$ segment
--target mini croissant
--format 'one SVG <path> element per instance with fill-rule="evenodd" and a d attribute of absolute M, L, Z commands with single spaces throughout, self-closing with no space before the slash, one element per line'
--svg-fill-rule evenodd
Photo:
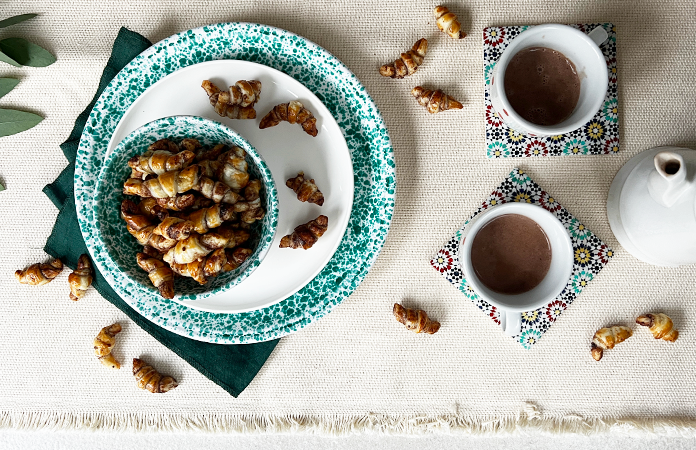
<path fill-rule="evenodd" d="M 172 263 L 171 268 L 173 272 L 183 276 L 192 278 L 200 284 L 205 284 L 209 278 L 214 277 L 223 272 L 228 265 L 227 257 L 224 248 L 219 248 L 208 255 L 195 260 L 187 264 L 180 264 Z"/>
<path fill-rule="evenodd" d="M 326 231 L 328 227 L 328 216 L 320 215 L 315 219 L 296 227 L 291 235 L 286 235 L 281 239 L 279 247 L 282 248 L 291 248 L 295 249 L 299 248 L 308 249 L 312 247 L 316 242 Z"/>
<path fill-rule="evenodd" d="M 113 347 L 115 343 L 115 336 L 123 330 L 119 323 L 115 323 L 102 329 L 94 340 L 94 352 L 102 364 L 113 369 L 120 369 L 120 363 L 115 359 L 111 353 Z"/>
<path fill-rule="evenodd" d="M 163 260 L 170 264 L 188 264 L 206 256 L 214 250 L 221 248 L 233 248 L 245 242 L 250 238 L 250 234 L 245 230 L 237 230 L 228 226 L 224 226 L 205 234 L 192 233 L 188 238 L 180 241 L 165 254 Z"/>
<path fill-rule="evenodd" d="M 178 383 L 170 376 L 163 376 L 156 370 L 138 358 L 133 358 L 133 374 L 136 380 L 138 388 L 154 393 L 165 393 L 177 387 Z"/>
<path fill-rule="evenodd" d="M 167 238 L 179 241 L 188 238 L 194 228 L 194 224 L 190 221 L 171 216 L 166 218 L 154 228 L 153 232 L 154 234 L 166 237 Z"/>
<path fill-rule="evenodd" d="M 434 334 L 439 330 L 440 326 L 439 322 L 431 320 L 425 311 L 406 308 L 395 302 L 393 309 L 393 314 L 399 322 L 406 326 L 407 329 L 417 333 L 421 333 Z"/>
<path fill-rule="evenodd" d="M 418 67 L 422 64 L 427 51 L 428 44 L 427 40 L 423 38 L 416 41 L 411 50 L 401 54 L 400 58 L 391 63 L 381 66 L 379 70 L 382 76 L 400 79 L 410 75 L 416 72 Z"/>
<path fill-rule="evenodd" d="M 324 196 L 318 188 L 314 179 L 306 180 L 304 177 L 304 172 L 300 171 L 296 177 L 288 179 L 286 182 L 286 186 L 293 190 L 297 195 L 297 199 L 301 202 L 313 203 L 322 206 L 324 202 Z"/>
<path fill-rule="evenodd" d="M 670 317 L 663 313 L 651 313 L 639 316 L 636 320 L 636 323 L 643 326 L 647 326 L 652 333 L 655 339 L 661 339 L 672 342 L 677 340 L 679 333 L 674 326 Z"/>
<path fill-rule="evenodd" d="M 76 269 L 69 275 L 68 280 L 71 292 L 69 296 L 71 300 L 76 301 L 83 297 L 93 280 L 93 271 L 91 262 L 89 257 L 87 254 L 83 254 L 79 257 Z"/>
<path fill-rule="evenodd" d="M 616 325 L 608 328 L 599 329 L 594 335 L 591 346 L 591 353 L 593 358 L 598 361 L 603 357 L 603 350 L 615 348 L 613 347 L 631 337 L 633 333 L 631 329 L 625 326 Z"/>
<path fill-rule="evenodd" d="M 36 286 L 40 286 L 48 283 L 58 276 L 63 269 L 63 265 L 61 259 L 56 259 L 51 262 L 46 264 L 38 263 L 32 265 L 22 270 L 18 270 L 15 272 L 15 276 L 20 283 Z"/>
<path fill-rule="evenodd" d="M 276 105 L 261 121 L 258 128 L 263 129 L 276 126 L 282 121 L 286 121 L 292 124 L 300 124 L 305 132 L 311 136 L 316 137 L 318 133 L 316 126 L 316 119 L 310 111 L 305 108 L 301 102 L 297 101 Z"/>
<path fill-rule="evenodd" d="M 133 169 L 146 174 L 153 174 L 160 175 L 165 172 L 180 170 L 188 166 L 194 160 L 195 155 L 192 151 L 186 150 L 179 153 L 172 154 L 171 152 L 164 150 L 156 150 L 156 151 L 134 156 L 128 161 L 128 165 Z"/>
<path fill-rule="evenodd" d="M 463 105 L 452 97 L 439 90 L 431 91 L 417 85 L 411 92 L 413 96 L 417 99 L 418 103 L 426 108 L 429 113 L 433 114 L 452 109 L 462 109 Z"/>
<path fill-rule="evenodd" d="M 230 86 L 229 91 L 222 91 L 209 80 L 204 80 L 202 86 L 209 97 L 209 102 L 213 105 L 216 112 L 222 117 L 227 117 L 233 119 L 252 119 L 256 118 L 256 113 L 254 105 L 260 97 L 261 90 L 262 86 L 260 81 L 254 80 L 240 80 L 234 86 Z"/>
<path fill-rule="evenodd" d="M 436 6 L 433 12 L 436 19 L 436 23 L 440 31 L 447 33 L 451 37 L 455 39 L 461 39 L 466 37 L 466 33 L 461 30 L 461 24 L 454 13 L 450 12 L 446 6 Z"/>
<path fill-rule="evenodd" d="M 165 298 L 170 299 L 174 298 L 174 277 L 172 269 L 160 260 L 159 257 L 152 256 L 146 253 L 137 253 L 136 258 L 138 266 L 146 272 L 153 286 L 157 288 L 161 295 Z M 145 247 L 148 249 L 152 247 Z"/>

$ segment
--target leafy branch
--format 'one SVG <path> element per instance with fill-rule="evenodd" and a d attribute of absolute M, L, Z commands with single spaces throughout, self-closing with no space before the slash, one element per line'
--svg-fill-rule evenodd
<path fill-rule="evenodd" d="M 55 56 L 40 46 L 21 38 L 13 37 L 0 40 L 0 61 L 16 67 L 26 66 L 37 67 L 45 67 L 56 61 Z M 1 108 L 0 113 L 0 137 L 19 133 L 35 126 L 43 120 L 42 116 L 24 111 Z M 0 20 L 0 29 L 34 18 L 37 14 L 23 14 Z M 7 94 L 20 82 L 17 78 L 0 78 L 0 98 Z"/>

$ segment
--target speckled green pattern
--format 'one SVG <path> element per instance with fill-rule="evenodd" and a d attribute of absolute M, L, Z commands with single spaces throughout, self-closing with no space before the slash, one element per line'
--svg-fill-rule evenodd
<path fill-rule="evenodd" d="M 199 300 L 224 291 L 240 283 L 256 269 L 269 250 L 275 234 L 278 220 L 278 204 L 276 188 L 271 173 L 266 164 L 251 145 L 237 133 L 220 123 L 199 117 L 189 116 L 160 118 L 139 128 L 126 137 L 108 157 L 98 179 L 94 216 L 96 220 L 94 247 L 89 248 L 95 262 L 113 289 L 123 298 L 127 297 L 157 299 L 160 295 L 151 284 L 146 273 L 138 267 L 135 261 L 136 255 L 142 248 L 126 229 L 125 222 L 120 219 L 120 206 L 124 197 L 122 193 L 123 182 L 130 176 L 131 170 L 127 163 L 132 156 L 143 153 L 149 145 L 160 139 L 168 138 L 178 142 L 185 138 L 196 138 L 206 147 L 222 144 L 241 147 L 246 151 L 249 171 L 252 178 L 261 180 L 263 184 L 261 195 L 262 206 L 267 213 L 262 221 L 256 223 L 252 233 L 256 238 L 245 245 L 255 251 L 238 269 L 217 276 L 203 286 L 189 278 L 178 278 L 174 284 L 178 300 Z"/>
<path fill-rule="evenodd" d="M 92 200 L 95 193 L 95 185 L 111 135 L 126 110 L 146 88 L 177 69 L 201 62 L 222 59 L 237 59 L 257 62 L 285 72 L 309 88 L 329 109 L 341 128 L 351 153 L 355 176 L 355 199 L 347 230 L 335 254 L 318 276 L 296 294 L 272 306 L 251 312 L 235 314 L 220 314 L 197 311 L 163 299 L 125 299 L 131 306 L 153 322 L 173 332 L 196 339 L 219 343 L 250 343 L 282 337 L 311 323 L 329 312 L 358 286 L 379 254 L 387 234 L 393 213 L 395 189 L 395 167 L 390 140 L 382 118 L 373 101 L 356 77 L 337 59 L 320 47 L 292 33 L 268 26 L 244 23 L 230 23 L 206 26 L 175 35 L 155 45 L 136 58 L 115 77 L 100 98 L 91 114 L 81 140 L 77 158 L 75 182 L 75 194 L 79 223 L 86 241 L 94 243 L 95 236 Z"/>

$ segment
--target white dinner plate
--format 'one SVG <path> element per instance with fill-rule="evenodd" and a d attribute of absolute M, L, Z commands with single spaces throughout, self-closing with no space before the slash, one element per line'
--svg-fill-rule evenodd
<path fill-rule="evenodd" d="M 197 301 L 178 301 L 183 305 L 205 311 L 223 313 L 236 313 L 260 309 L 285 299 L 301 289 L 315 277 L 332 257 L 343 237 L 352 210 L 354 187 L 353 169 L 350 154 L 341 130 L 330 112 L 313 93 L 293 78 L 275 69 L 251 62 L 238 60 L 216 60 L 197 64 L 183 68 L 167 76 L 146 90 L 128 109 L 116 128 L 108 147 L 108 153 L 112 152 L 122 139 L 137 128 L 158 118 L 177 115 L 195 115 L 218 121 L 227 125 L 239 133 L 251 143 L 267 162 L 277 186 L 279 203 L 279 213 L 277 233 L 268 255 L 255 271 L 241 284 L 221 294 Z M 240 79 L 262 81 L 261 98 L 255 106 L 257 118 L 253 120 L 234 120 L 217 116 L 200 84 L 207 78 L 223 90 Z M 276 105 L 298 99 L 317 119 L 318 136 L 313 137 L 305 133 L 299 125 L 282 122 L 277 126 L 262 130 L 258 128 L 261 118 Z M 279 242 L 283 236 L 291 233 L 295 227 L 315 218 L 322 213 L 329 218 L 328 230 L 311 249 L 279 249 Z M 285 186 L 286 180 L 297 175 L 298 171 L 304 171 L 306 179 L 313 178 L 325 197 L 323 206 L 299 202 L 294 192 Z"/>

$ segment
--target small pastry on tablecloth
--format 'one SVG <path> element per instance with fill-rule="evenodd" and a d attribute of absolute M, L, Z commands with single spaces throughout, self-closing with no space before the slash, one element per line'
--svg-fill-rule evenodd
<path fill-rule="evenodd" d="M 102 364 L 113 369 L 120 369 L 120 363 L 115 359 L 111 353 L 115 342 L 115 336 L 123 330 L 119 323 L 115 323 L 102 329 L 93 341 L 95 355 L 96 355 Z"/>
<path fill-rule="evenodd" d="M 140 359 L 134 357 L 133 362 L 133 374 L 140 389 L 146 390 L 152 393 L 165 393 L 179 386 L 175 379 L 170 376 L 163 376 L 156 370 L 152 366 L 148 365 Z"/>
<path fill-rule="evenodd" d="M 420 86 L 416 86 L 411 92 L 418 102 L 421 105 L 425 107 L 429 113 L 433 114 L 452 109 L 462 109 L 463 105 L 452 97 L 439 90 L 431 91 Z"/>
<path fill-rule="evenodd" d="M 440 31 L 455 39 L 461 39 L 466 37 L 466 33 L 461 30 L 461 24 L 457 17 L 454 13 L 450 12 L 448 8 L 442 5 L 435 7 L 433 13 L 436 20 L 436 24 Z"/>
<path fill-rule="evenodd" d="M 618 344 L 631 337 L 633 333 L 631 329 L 625 326 L 616 325 L 606 328 L 601 328 L 594 335 L 591 346 L 591 356 L 597 361 L 601 360 L 603 354 L 603 350 L 612 349 Z"/>
<path fill-rule="evenodd" d="M 69 275 L 68 280 L 71 292 L 69 296 L 71 300 L 76 301 L 83 297 L 93 281 L 93 270 L 90 258 L 87 254 L 83 254 L 79 257 L 76 269 Z"/>
<path fill-rule="evenodd" d="M 663 313 L 649 313 L 638 317 L 636 321 L 639 325 L 648 327 L 655 339 L 661 339 L 672 342 L 677 340 L 679 333 L 670 317 Z"/>
<path fill-rule="evenodd" d="M 398 303 L 395 303 L 393 307 L 393 314 L 399 322 L 406 326 L 407 329 L 417 333 L 435 334 L 440 328 L 440 323 L 430 319 L 425 311 L 407 308 L 404 307 Z"/>
<path fill-rule="evenodd" d="M 399 59 L 397 59 L 393 62 L 380 67 L 379 71 L 382 76 L 400 79 L 413 74 L 417 71 L 418 67 L 422 64 L 428 48 L 428 43 L 426 39 L 423 38 L 416 41 L 411 50 L 401 54 Z"/>
<path fill-rule="evenodd" d="M 58 276 L 63 269 L 63 265 L 61 259 L 56 259 L 48 263 L 36 263 L 22 270 L 18 270 L 15 272 L 15 276 L 20 283 L 36 286 L 40 286 L 48 283 Z"/>

